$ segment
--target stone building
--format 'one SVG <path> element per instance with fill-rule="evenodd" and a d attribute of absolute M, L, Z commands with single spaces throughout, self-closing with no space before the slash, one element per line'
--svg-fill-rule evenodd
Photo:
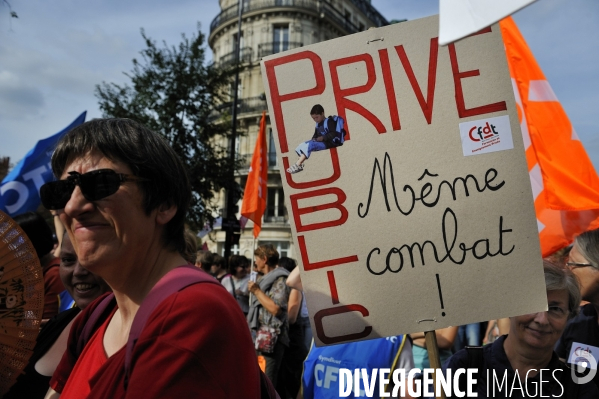
<path fill-rule="evenodd" d="M 259 62 L 265 56 L 366 30 L 371 27 L 380 27 L 390 23 L 371 5 L 370 0 L 243 0 L 243 6 L 240 60 L 246 66 L 240 76 L 238 111 L 238 130 L 241 134 L 236 141 L 236 152 L 243 160 L 243 167 L 239 172 L 240 184 L 244 186 L 256 141 L 262 111 L 267 109 Z M 282 256 L 297 257 L 294 248 L 283 193 L 280 170 L 277 160 L 272 132 L 268 123 L 267 128 L 268 162 L 268 189 L 267 206 L 257 244 L 272 243 Z M 218 65 L 225 65 L 235 62 L 238 26 L 238 0 L 219 0 L 221 11 L 211 23 L 208 43 L 213 52 L 213 60 Z M 242 231 L 239 245 L 232 248 L 232 254 L 240 254 L 252 258 L 253 224 L 250 220 Z M 224 249 L 225 231 L 216 229 L 206 238 L 209 250 L 223 255 Z M 224 193 L 221 197 L 224 209 Z"/>

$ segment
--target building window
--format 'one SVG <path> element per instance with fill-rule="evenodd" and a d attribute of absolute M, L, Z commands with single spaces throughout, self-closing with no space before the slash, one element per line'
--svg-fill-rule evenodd
<path fill-rule="evenodd" d="M 289 25 L 282 25 L 280 26 L 275 26 L 273 29 L 273 53 L 275 54 L 284 51 L 288 50 L 289 42 Z"/>
<path fill-rule="evenodd" d="M 264 218 L 264 222 L 279 223 L 284 223 L 288 220 L 287 216 L 287 212 L 284 201 L 284 193 L 282 187 L 268 187 L 268 194 L 266 208 Z"/>
<path fill-rule="evenodd" d="M 240 255 L 240 249 L 238 244 L 234 244 L 231 248 L 231 255 Z M 224 256 L 225 248 L 224 243 L 218 243 L 219 252 L 221 256 Z"/>
<path fill-rule="evenodd" d="M 241 99 L 242 97 L 242 90 L 243 86 L 242 83 L 242 79 L 240 78 L 238 83 L 237 92 L 238 99 Z M 229 94 L 232 102 L 234 96 L 235 90 L 235 83 L 233 82 L 231 82 L 229 86 Z"/>
<path fill-rule="evenodd" d="M 237 33 L 234 33 L 232 37 L 232 51 L 234 54 L 237 50 Z M 243 31 L 241 32 L 240 43 L 240 48 L 243 49 L 244 47 L 244 38 Z"/>
<path fill-rule="evenodd" d="M 274 140 L 274 135 L 272 129 L 273 128 L 269 128 L 269 134 L 268 155 L 268 166 L 271 167 L 276 167 L 277 165 L 277 159 L 276 148 Z"/>

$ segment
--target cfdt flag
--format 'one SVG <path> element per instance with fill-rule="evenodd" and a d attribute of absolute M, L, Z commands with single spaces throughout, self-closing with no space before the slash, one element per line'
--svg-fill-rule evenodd
<path fill-rule="evenodd" d="M 37 209 L 40 203 L 39 191 L 41 186 L 47 182 L 53 179 L 50 162 L 51 162 L 51 157 L 57 143 L 63 135 L 75 127 L 85 122 L 86 112 L 84 112 L 66 128 L 60 132 L 48 138 L 38 141 L 34 148 L 27 153 L 24 157 L 3 180 L 0 184 L 0 209 L 12 216 Z"/>
<path fill-rule="evenodd" d="M 535 208 L 543 257 L 568 245 L 576 235 L 591 229 L 599 228 L 599 178 L 574 128 L 513 20 L 507 17 L 500 24 L 518 110 L 535 204 Z"/>
<path fill-rule="evenodd" d="M 257 238 L 261 230 L 261 220 L 266 208 L 267 184 L 267 174 L 268 168 L 267 159 L 266 136 L 266 112 L 263 111 L 258 135 L 244 192 L 241 215 L 253 221 L 254 225 L 253 235 Z"/>

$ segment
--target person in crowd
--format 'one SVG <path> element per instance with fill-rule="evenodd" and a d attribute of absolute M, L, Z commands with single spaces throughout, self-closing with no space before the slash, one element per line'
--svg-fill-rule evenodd
<path fill-rule="evenodd" d="M 235 397 L 254 398 L 260 397 L 260 373 L 245 320 L 235 300 L 219 283 L 192 284 L 160 300 L 147 319 L 132 350 L 125 348 L 135 316 L 150 292 L 165 285 L 181 266 L 192 273 L 181 253 L 185 251 L 184 222 L 191 195 L 186 169 L 174 151 L 161 136 L 140 124 L 128 119 L 95 119 L 71 130 L 60 140 L 52 157 L 53 174 L 60 180 L 48 183 L 39 190 L 45 208 L 57 210 L 83 267 L 104 279 L 114 291 L 114 298 L 101 315 L 94 312 L 99 300 L 88 306 L 74 322 L 64 355 L 51 380 L 47 398 L 163 398 L 186 397 L 227 398 Z M 90 323 L 95 329 L 82 351 L 78 348 L 86 323 L 92 315 L 101 316 L 97 323 Z M 230 380 L 231 364 L 236 366 L 235 385 Z M 127 354 L 131 355 L 127 378 L 124 370 Z"/>
<path fill-rule="evenodd" d="M 467 346 L 480 346 L 482 342 L 481 338 L 480 323 L 472 323 L 468 324 L 459 326 L 456 338 L 454 342 L 453 349 L 454 351 L 458 351 L 462 349 Z"/>
<path fill-rule="evenodd" d="M 304 344 L 304 327 L 300 318 L 300 312 L 305 301 L 303 299 L 303 293 L 299 290 L 291 288 L 288 303 L 289 345 L 284 354 L 277 384 L 280 391 L 285 391 L 287 398 L 295 399 L 300 388 L 303 368 L 303 363 L 308 353 L 308 349 Z M 281 257 L 278 262 L 278 266 L 283 268 L 290 272 L 296 268 L 296 260 L 286 257 Z"/>
<path fill-rule="evenodd" d="M 217 254 L 214 254 L 212 264 L 210 270 L 210 274 L 214 277 L 220 282 L 222 282 L 223 278 L 227 275 L 227 271 L 226 262 L 225 258 Z"/>
<path fill-rule="evenodd" d="M 329 383 L 325 385 L 316 381 L 319 370 L 325 370 L 331 364 L 326 360 L 333 358 L 337 362 L 334 367 L 354 369 L 359 368 L 366 368 L 370 371 L 375 368 L 389 368 L 392 372 L 397 369 L 405 369 L 405 376 L 414 366 L 414 361 L 412 353 L 412 346 L 410 338 L 404 335 L 330 346 L 316 347 L 311 345 L 312 331 L 308 328 L 309 336 L 308 346 L 309 352 L 304 363 L 301 390 L 297 397 L 306 399 L 337 398 L 339 393 L 339 378 L 329 378 Z M 300 276 L 299 268 L 295 267 L 287 279 L 287 285 L 297 290 L 304 291 Z M 393 381 L 385 388 L 385 392 L 393 393 Z M 379 388 L 379 380 L 377 379 L 373 392 L 378 396 Z M 356 397 L 360 396 L 354 393 L 349 397 Z M 307 328 L 311 327 L 308 319 Z M 404 398 L 410 398 L 409 393 Z M 363 390 L 363 384 L 359 390 Z"/>
<path fill-rule="evenodd" d="M 185 237 L 185 250 L 182 256 L 191 264 L 195 264 L 197 255 L 197 243 L 195 234 L 186 226 L 184 231 Z"/>
<path fill-rule="evenodd" d="M 51 377 L 54 372 L 66 349 L 69 331 L 75 319 L 91 302 L 105 293 L 110 291 L 110 287 L 105 283 L 103 279 L 81 267 L 69 236 L 65 234 L 61 241 L 60 264 L 59 270 L 60 278 L 70 296 L 75 299 L 75 306 L 63 312 L 51 319 L 41 330 L 31 357 L 23 373 L 18 377 L 17 381 L 3 397 L 3 399 L 42 399 L 48 390 Z"/>
<path fill-rule="evenodd" d="M 501 336 L 509 333 L 510 325 L 510 318 L 502 318 L 500 319 L 489 320 L 487 326 L 483 339 L 482 343 L 484 345 L 492 343 Z"/>
<path fill-rule="evenodd" d="M 567 269 L 544 260 L 543 264 L 547 293 L 548 311 L 541 312 L 510 318 L 510 333 L 501 337 L 492 344 L 479 348 L 468 348 L 455 353 L 444 366 L 445 369 L 478 368 L 477 383 L 473 391 L 478 393 L 478 397 L 487 397 L 487 392 L 493 389 L 494 397 L 502 398 L 511 397 L 518 398 L 531 396 L 540 398 L 540 391 L 546 397 L 581 398 L 599 398 L 599 392 L 594 383 L 580 384 L 574 382 L 570 371 L 553 350 L 554 346 L 560 337 L 568 321 L 577 314 L 581 296 L 578 283 L 574 275 Z M 507 383 L 501 388 L 493 384 L 493 373 L 501 379 L 506 378 Z M 463 389 L 467 381 L 463 380 L 459 383 Z M 522 388 L 514 390 L 511 388 L 514 384 Z"/>
<path fill-rule="evenodd" d="M 410 398 L 406 375 L 414 368 L 410 339 L 404 335 L 353 342 L 317 347 L 313 345 L 304 364 L 302 379 L 302 390 L 299 398 L 308 399 L 328 399 L 339 398 L 340 384 L 337 370 L 343 368 L 351 370 L 359 369 L 366 370 L 367 375 L 373 375 L 373 370 L 389 369 L 392 376 L 394 371 L 403 369 L 405 374 L 403 381 L 406 396 L 401 396 L 399 389 L 398 395 L 392 395 L 394 386 L 392 378 L 387 373 L 386 377 L 390 380 L 382 389 L 388 393 L 387 397 L 395 397 Z M 377 378 L 372 380 L 372 394 L 366 394 L 364 383 L 360 383 L 357 391 L 352 383 L 350 397 L 370 397 L 379 398 L 381 379 Z"/>
<path fill-rule="evenodd" d="M 205 250 L 198 250 L 197 253 L 196 259 L 195 266 L 201 269 L 207 273 L 210 274 L 213 261 L 214 254 L 212 252 Z"/>
<path fill-rule="evenodd" d="M 446 328 L 435 330 L 436 337 L 439 356 L 441 364 L 443 363 L 452 356 L 452 348 L 458 332 L 458 326 L 452 326 Z M 426 334 L 423 332 L 409 334 L 413 341 L 412 342 L 412 350 L 415 368 L 422 370 L 431 367 L 430 361 L 426 344 L 425 335 Z M 423 374 L 416 374 L 416 378 L 421 379 Z M 424 380 L 420 381 L 424 384 Z"/>
<path fill-rule="evenodd" d="M 52 254 L 53 244 L 52 232 L 47 222 L 37 212 L 28 212 L 14 217 L 15 222 L 19 224 L 34 246 L 42 268 L 44 277 L 44 308 L 42 318 L 42 324 L 58 314 L 59 306 L 58 295 L 65 289 L 60 279 L 59 274 L 60 259 L 56 257 Z"/>
<path fill-rule="evenodd" d="M 249 308 L 249 291 L 248 289 L 250 261 L 244 256 L 236 255 L 232 255 L 229 259 L 229 273 L 222 279 L 221 283 L 236 299 L 244 315 L 247 315 Z"/>
<path fill-rule="evenodd" d="M 312 152 L 324 150 L 337 147 L 342 145 L 341 137 L 344 137 L 345 131 L 343 130 L 338 132 L 337 122 L 336 117 L 330 116 L 326 118 L 324 109 L 321 104 L 317 104 L 312 107 L 310 114 L 316 124 L 314 132 L 311 139 L 300 144 L 295 150 L 298 156 L 298 160 L 287 169 L 287 173 L 294 174 L 302 171 L 304 167 L 304 163 L 310 156 Z"/>
<path fill-rule="evenodd" d="M 306 303 L 306 294 L 304 293 L 300 275 L 299 267 L 295 267 L 291 272 L 287 280 L 287 285 L 291 288 L 293 288 L 302 292 L 302 305 L 300 311 L 299 320 L 303 327 L 304 345 L 307 351 L 310 349 L 313 337 L 313 335 L 309 319 L 309 315 Z"/>
<path fill-rule="evenodd" d="M 256 332 L 255 348 L 259 356 L 264 356 L 266 363 L 265 375 L 275 384 L 277 380 L 280 367 L 286 349 L 289 345 L 287 310 L 289 295 L 289 289 L 286 285 L 286 280 L 289 273 L 286 269 L 278 267 L 279 254 L 271 244 L 260 245 L 254 252 L 256 270 L 263 275 L 259 282 L 249 281 L 248 286 L 249 290 L 252 295 L 249 312 L 247 318 L 250 329 Z M 284 398 L 285 392 L 277 390 L 280 396 Z"/>
<path fill-rule="evenodd" d="M 451 350 L 459 328 L 456 326 L 440 329 L 435 331 L 440 360 L 442 364 L 453 355 Z M 424 332 L 410 334 L 413 341 L 412 352 L 413 352 L 415 367 L 422 370 L 424 368 L 431 368 L 425 341 L 425 336 Z"/>
<path fill-rule="evenodd" d="M 588 355 L 594 357 L 595 362 L 599 362 L 599 324 L 598 320 L 599 304 L 599 229 L 583 233 L 576 238 L 571 250 L 567 256 L 566 264 L 578 278 L 581 285 L 582 300 L 590 302 L 581 307 L 579 314 L 569 321 L 560 340 L 556 346 L 556 352 L 561 359 L 572 366 L 579 365 L 581 361 L 590 364 L 590 360 L 580 355 L 576 348 L 583 348 L 588 351 Z M 599 373 L 596 373 L 593 380 L 599 387 Z"/>

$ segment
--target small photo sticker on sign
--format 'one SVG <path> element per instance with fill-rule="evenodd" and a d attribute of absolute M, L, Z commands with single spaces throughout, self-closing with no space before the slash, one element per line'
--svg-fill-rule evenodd
<path fill-rule="evenodd" d="M 513 149 L 513 144 L 509 116 L 503 116 L 461 123 L 459 125 L 463 152 L 464 156 L 477 155 L 486 153 Z"/>

